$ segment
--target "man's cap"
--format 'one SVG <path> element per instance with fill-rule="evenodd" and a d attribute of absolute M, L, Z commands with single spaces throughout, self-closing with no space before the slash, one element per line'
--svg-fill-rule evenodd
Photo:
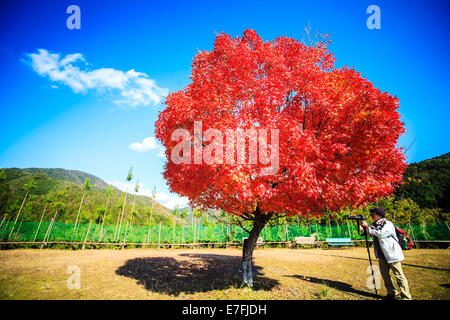
<path fill-rule="evenodd" d="M 377 208 L 372 208 L 370 211 L 371 214 L 376 214 L 382 216 L 380 217 L 385 217 L 385 211 L 383 209 L 376 207 Z"/>

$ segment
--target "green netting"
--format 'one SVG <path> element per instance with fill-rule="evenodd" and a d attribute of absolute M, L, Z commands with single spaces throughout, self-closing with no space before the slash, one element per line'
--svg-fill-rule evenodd
<path fill-rule="evenodd" d="M 111 242 L 146 243 L 177 243 L 243 241 L 241 239 L 249 235 L 239 226 L 194 226 L 178 226 L 174 228 L 160 224 L 148 226 L 122 225 L 119 232 L 115 225 L 104 225 L 102 230 L 101 224 L 79 224 L 76 229 L 74 224 L 58 222 L 52 223 L 48 221 L 38 222 L 18 221 L 11 235 L 14 221 L 4 222 L 0 229 L 0 239 L 18 241 L 43 241 L 45 237 L 49 241 L 64 241 Z M 262 229 L 260 236 L 267 242 L 277 242 L 294 240 L 295 237 L 304 236 L 313 236 L 319 240 L 341 237 L 350 238 L 356 240 L 364 238 L 357 233 L 356 224 L 314 224 L 267 226 Z M 399 227 L 403 229 L 415 240 L 450 240 L 450 227 L 446 224 L 422 224 L 418 225 L 406 224 L 400 224 Z"/>

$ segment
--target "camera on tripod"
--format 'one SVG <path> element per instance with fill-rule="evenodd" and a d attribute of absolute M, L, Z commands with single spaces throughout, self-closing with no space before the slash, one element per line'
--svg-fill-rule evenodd
<path fill-rule="evenodd" d="M 360 221 L 364 221 L 365 219 L 366 218 L 362 215 L 356 215 L 354 216 L 350 215 L 349 214 L 348 219 L 355 220 L 359 222 Z"/>

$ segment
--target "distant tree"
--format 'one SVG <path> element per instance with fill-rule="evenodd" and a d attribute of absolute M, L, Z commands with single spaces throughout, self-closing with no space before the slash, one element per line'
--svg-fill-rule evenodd
<path fill-rule="evenodd" d="M 76 232 L 78 226 L 78 222 L 80 214 L 84 200 L 85 195 L 87 191 L 89 191 L 92 187 L 92 185 L 89 178 L 85 178 L 83 192 L 78 211 L 76 219 L 72 236 L 72 240 Z"/>
<path fill-rule="evenodd" d="M 180 218 L 185 219 L 187 218 L 188 214 L 188 212 L 186 208 L 184 208 L 181 210 L 180 217 Z"/>
<path fill-rule="evenodd" d="M 18 213 L 16 216 L 14 223 L 8 236 L 8 240 L 10 238 L 14 230 L 15 226 L 23 208 L 25 202 L 29 194 L 36 186 L 36 182 L 32 176 L 27 183 L 24 186 L 26 193 L 23 200 Z"/>
<path fill-rule="evenodd" d="M 173 210 L 172 209 L 172 213 L 174 216 L 178 216 L 179 212 L 182 212 L 179 210 L 179 206 L 177 205 L 176 204 Z"/>

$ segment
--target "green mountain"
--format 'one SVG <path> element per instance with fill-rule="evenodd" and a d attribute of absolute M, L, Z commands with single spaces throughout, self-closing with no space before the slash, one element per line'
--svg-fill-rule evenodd
<path fill-rule="evenodd" d="M 446 154 L 416 163 L 411 163 L 405 171 L 403 180 L 404 184 L 395 190 L 395 195 L 397 199 L 404 198 L 409 198 L 413 200 L 423 208 L 441 208 L 445 212 L 450 212 L 450 152 Z"/>
<path fill-rule="evenodd" d="M 107 190 L 109 186 L 105 181 L 93 175 L 81 171 L 60 169 L 29 168 L 25 169 L 11 168 L 5 168 L 0 171 L 0 217 L 6 216 L 15 217 L 19 210 L 26 193 L 24 186 L 32 178 L 35 182 L 35 186 L 28 196 L 21 213 L 20 220 L 33 221 L 39 220 L 47 204 L 44 220 L 51 220 L 57 206 L 59 209 L 57 221 L 64 222 L 75 222 L 83 193 L 84 182 L 87 177 L 93 186 L 85 195 L 80 217 L 82 223 L 92 221 L 101 222 L 104 214 L 107 200 Z M 170 210 L 148 197 L 128 194 L 123 220 L 131 219 L 131 212 L 134 201 L 133 224 L 148 225 L 151 216 L 152 224 L 161 222 L 168 225 L 172 225 L 174 219 Z M 105 224 L 116 224 L 121 213 L 125 193 L 113 187 L 106 213 Z M 183 219 L 175 218 L 177 223 L 184 223 Z"/>

